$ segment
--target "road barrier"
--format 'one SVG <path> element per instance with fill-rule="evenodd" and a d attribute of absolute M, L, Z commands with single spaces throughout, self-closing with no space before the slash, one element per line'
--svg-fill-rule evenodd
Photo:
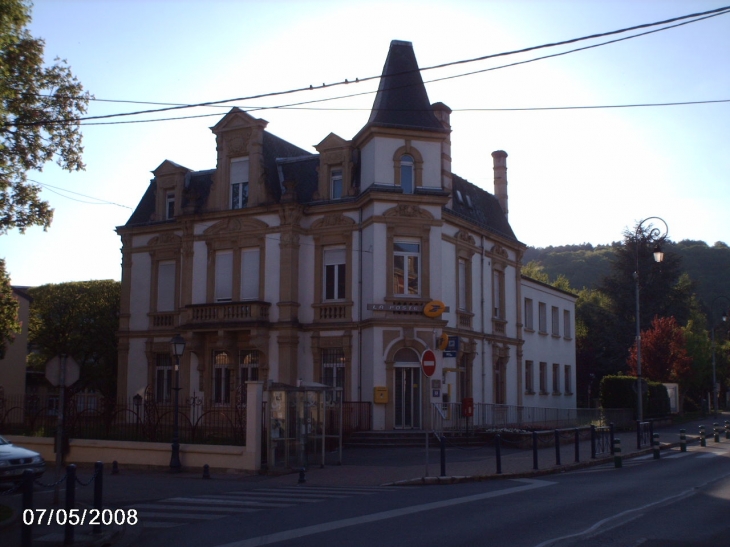
<path fill-rule="evenodd" d="M 652 445 L 653 443 L 652 451 L 653 449 L 653 458 L 656 459 L 660 459 L 660 451 L 659 434 L 654 432 L 653 436 L 653 440 Z"/>
<path fill-rule="evenodd" d="M 687 450 L 686 430 L 684 429 L 680 429 L 679 438 L 680 436 L 680 451 L 682 452 L 686 452 Z"/>
<path fill-rule="evenodd" d="M 613 443 L 614 463 L 615 468 L 622 468 L 621 443 L 621 439 L 614 439 Z"/>
<path fill-rule="evenodd" d="M 719 424 L 717 423 L 713 423 L 713 432 L 714 442 L 719 443 L 720 441 Z"/>
<path fill-rule="evenodd" d="M 702 447 L 706 447 L 705 429 L 705 425 L 700 425 L 699 428 L 700 442 L 700 446 Z"/>

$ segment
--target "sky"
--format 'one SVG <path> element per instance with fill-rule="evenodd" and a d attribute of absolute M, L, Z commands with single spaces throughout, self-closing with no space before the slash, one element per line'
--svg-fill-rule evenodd
<path fill-rule="evenodd" d="M 378 81 L 354 82 L 381 73 L 391 39 L 411 41 L 421 68 L 603 33 L 730 5 L 730 0 L 555 0 L 411 1 L 203 0 L 34 0 L 30 33 L 45 40 L 45 59 L 64 58 L 82 84 L 97 99 L 89 104 L 89 117 L 161 108 L 147 103 L 183 104 L 240 99 L 220 105 L 88 121 L 83 125 L 85 171 L 66 173 L 52 163 L 28 177 L 44 185 L 42 195 L 56 211 L 50 229 L 35 228 L 0 236 L 0 251 L 14 285 L 26 286 L 93 279 L 121 279 L 121 242 L 114 228 L 125 224 L 148 186 L 154 169 L 167 159 L 195 170 L 215 168 L 215 140 L 210 128 L 234 105 L 270 122 L 266 130 L 310 151 L 331 132 L 350 140 L 367 121 Z M 624 231 L 644 219 L 658 216 L 666 222 L 671 240 L 730 241 L 727 211 L 730 200 L 730 102 L 669 106 L 581 109 L 556 108 L 730 100 L 730 18 L 728 14 L 620 42 L 504 68 L 497 67 L 635 34 L 639 31 L 422 72 L 431 102 L 445 102 L 452 110 L 452 172 L 493 193 L 492 150 L 508 152 L 509 220 L 520 242 L 537 247 L 587 243 L 598 245 L 620 240 Z M 313 90 L 257 99 L 247 97 L 311 86 Z M 272 107 L 336 97 L 340 98 L 285 109 Z M 205 116 L 181 120 L 145 121 L 183 116 Z M 348 79 L 349 84 L 318 89 Z"/>

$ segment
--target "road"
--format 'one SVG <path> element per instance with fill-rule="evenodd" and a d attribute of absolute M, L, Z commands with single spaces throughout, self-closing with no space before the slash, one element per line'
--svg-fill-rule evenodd
<path fill-rule="evenodd" d="M 334 545 L 400 547 L 446 546 L 535 547 L 586 545 L 605 547 L 690 547 L 730 545 L 730 443 L 710 444 L 705 448 L 691 446 L 685 454 L 673 449 L 657 461 L 651 455 L 626 461 L 620 470 L 609 464 L 561 474 L 521 480 L 499 480 L 443 486 L 393 487 L 331 487 L 270 485 L 266 482 L 248 483 L 214 493 L 162 496 L 154 501 L 127 501 L 124 506 L 138 509 L 142 524 L 129 528 L 119 544 L 149 547 L 167 544 L 179 547 L 247 547 L 257 545 L 275 545 L 281 547 Z"/>

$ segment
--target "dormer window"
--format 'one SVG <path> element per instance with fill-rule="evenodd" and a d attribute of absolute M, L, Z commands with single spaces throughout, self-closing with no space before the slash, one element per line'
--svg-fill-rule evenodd
<path fill-rule="evenodd" d="M 400 159 L 400 183 L 403 193 L 412 194 L 414 191 L 414 160 L 412 156 L 408 154 L 403 154 Z"/>
<path fill-rule="evenodd" d="M 241 158 L 235 158 L 231 159 L 230 170 L 230 188 L 231 209 L 239 209 L 247 207 L 248 197 L 249 169 L 249 157 L 243 157 Z"/>
<path fill-rule="evenodd" d="M 170 220 L 174 218 L 175 202 L 175 193 L 169 190 L 166 194 L 165 211 L 165 215 L 166 220 Z"/>
<path fill-rule="evenodd" d="M 331 199 L 341 199 L 343 195 L 343 174 L 342 169 L 332 169 L 330 177 L 330 191 Z"/>

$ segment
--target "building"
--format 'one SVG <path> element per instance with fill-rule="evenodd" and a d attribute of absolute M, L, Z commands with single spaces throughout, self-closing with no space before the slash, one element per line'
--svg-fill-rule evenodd
<path fill-rule="evenodd" d="M 17 398 L 24 396 L 26 388 L 26 360 L 28 353 L 28 334 L 31 297 L 27 293 L 28 287 L 12 286 L 13 297 L 19 302 L 18 319 L 21 325 L 21 331 L 14 334 L 13 339 L 8 342 L 4 352 L 0 353 L 0 401 L 6 397 Z"/>
<path fill-rule="evenodd" d="M 329 133 L 310 153 L 267 132 L 267 122 L 234 107 L 212 129 L 217 141 L 216 169 L 196 172 L 166 159 L 158 166 L 147 190 L 128 222 L 117 229 L 123 244 L 118 390 L 121 398 L 145 393 L 159 402 L 170 401 L 173 371 L 168 341 L 177 333 L 188 341 L 181 363 L 181 396 L 195 396 L 212 405 L 231 406 L 247 381 L 284 383 L 315 382 L 342 387 L 344 401 L 371 402 L 373 429 L 425 428 L 432 403 L 456 402 L 472 397 L 475 403 L 575 407 L 574 296 L 522 277 L 520 264 L 525 245 L 518 240 L 508 222 L 507 153 L 493 152 L 494 194 L 487 192 L 452 173 L 450 154 L 450 109 L 442 103 L 430 104 L 410 42 L 392 41 L 369 120 L 351 140 Z M 559 335 L 523 328 L 523 292 L 537 311 L 544 308 L 564 322 Z M 421 355 L 445 333 L 453 342 L 447 353 L 437 352 L 436 374 L 426 379 L 420 369 Z M 555 388 L 548 397 L 535 393 L 536 363 L 546 363 L 546 386 Z"/>

